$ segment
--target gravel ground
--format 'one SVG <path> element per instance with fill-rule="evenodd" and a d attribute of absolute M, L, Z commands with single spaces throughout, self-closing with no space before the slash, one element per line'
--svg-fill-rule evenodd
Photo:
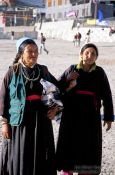
<path fill-rule="evenodd" d="M 57 77 L 70 65 L 76 63 L 78 63 L 79 59 L 79 53 L 80 47 L 76 48 L 74 47 L 72 42 L 70 42 L 59 40 L 51 39 L 47 39 L 46 46 L 49 51 L 49 52 L 48 56 L 44 51 L 41 55 L 39 55 L 38 61 L 39 63 L 47 65 L 51 73 Z M 115 51 L 114 53 L 115 47 L 115 43 L 96 43 L 99 49 L 99 57 L 97 61 L 97 64 L 103 67 L 105 70 L 108 76 L 110 83 L 112 91 L 114 104 L 115 104 Z M 114 122 L 112 128 L 110 131 L 106 132 L 104 127 L 103 130 L 103 145 L 102 164 L 102 171 L 101 175 L 115 175 L 115 124 Z M 15 45 L 16 41 L 4 40 L 0 40 L 0 85 L 2 80 L 2 79 L 9 66 L 12 62 L 15 56 L 16 52 L 16 50 Z M 53 122 L 54 132 L 55 138 L 55 142 L 57 141 L 59 124 L 57 124 L 54 120 Z M 0 149 L 1 147 L 1 132 L 0 134 Z M 37 41 L 37 42 L 39 46 L 39 41 Z"/>

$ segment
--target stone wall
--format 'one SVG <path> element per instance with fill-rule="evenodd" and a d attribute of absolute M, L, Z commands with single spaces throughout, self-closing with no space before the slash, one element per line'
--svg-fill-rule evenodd
<path fill-rule="evenodd" d="M 37 38 L 38 34 L 38 33 L 39 32 L 35 31 L 35 27 L 33 26 L 21 26 L 13 27 L 15 26 L 11 27 L 5 27 L 3 31 L 1 32 L 0 33 L 0 39 L 11 39 L 11 31 L 14 31 L 14 39 L 17 39 L 24 36 L 29 37 L 35 39 Z"/>
<path fill-rule="evenodd" d="M 43 23 L 41 30 L 39 30 L 39 28 L 40 24 L 38 22 L 36 25 L 36 30 L 38 33 L 39 36 L 42 31 L 47 37 L 54 38 L 56 38 L 71 41 L 73 41 L 74 36 L 77 31 L 79 31 L 82 35 L 82 39 L 80 40 L 84 41 L 86 36 L 87 31 L 90 29 L 91 31 L 91 42 L 111 42 L 115 41 L 115 34 L 114 34 L 111 36 L 109 36 L 109 27 L 100 27 L 96 26 L 92 27 L 83 27 L 77 28 L 77 27 L 72 29 L 73 24 L 73 20 L 66 20 L 68 21 L 63 21 L 51 22 Z"/>

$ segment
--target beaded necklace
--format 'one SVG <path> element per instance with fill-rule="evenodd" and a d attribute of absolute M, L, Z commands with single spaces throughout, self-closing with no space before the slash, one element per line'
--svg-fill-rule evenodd
<path fill-rule="evenodd" d="M 26 72 L 26 68 L 25 71 L 22 66 L 21 67 L 21 71 L 25 79 L 29 81 L 37 81 L 39 79 L 40 75 L 40 70 L 38 66 L 35 67 L 37 67 L 38 75 L 36 78 L 35 77 L 34 79 L 35 73 L 33 74 L 33 78 L 29 78 L 26 74 L 25 72 Z"/>

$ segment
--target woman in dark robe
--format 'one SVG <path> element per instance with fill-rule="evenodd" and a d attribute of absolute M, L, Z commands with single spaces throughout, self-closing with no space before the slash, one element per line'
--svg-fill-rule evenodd
<path fill-rule="evenodd" d="M 22 38 L 17 41 L 17 54 L 13 66 L 11 66 L 4 77 L 1 89 L 0 96 L 0 113 L 2 125 L 2 137 L 3 135 L 2 148 L 0 158 L 0 175 L 57 175 L 56 170 L 54 158 L 55 149 L 54 148 L 54 142 L 53 131 L 51 121 L 47 116 L 47 109 L 43 103 L 42 100 L 43 87 L 40 82 L 41 78 L 46 80 L 58 86 L 56 79 L 51 75 L 46 66 L 37 64 L 38 52 L 38 48 L 36 44 L 32 39 L 28 38 Z"/>
<path fill-rule="evenodd" d="M 102 67 L 97 66 L 95 62 L 98 56 L 98 51 L 97 47 L 93 44 L 90 43 L 85 45 L 81 48 L 80 55 L 80 63 L 76 65 L 72 65 L 61 75 L 60 82 L 66 90 L 66 92 L 63 97 L 64 108 L 60 126 L 59 135 L 56 154 L 57 167 L 58 171 L 63 170 L 66 175 L 69 175 L 76 171 L 80 175 L 94 175 L 94 174 L 98 175 L 101 171 L 102 147 L 102 134 L 101 117 L 100 110 L 103 105 L 103 114 L 104 126 L 107 126 L 106 130 L 108 131 L 111 127 L 111 125 L 114 119 L 113 111 L 113 107 L 112 96 L 110 87 L 107 76 L 105 72 Z"/>

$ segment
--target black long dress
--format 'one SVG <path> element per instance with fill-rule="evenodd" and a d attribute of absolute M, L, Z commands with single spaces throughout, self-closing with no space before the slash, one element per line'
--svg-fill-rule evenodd
<path fill-rule="evenodd" d="M 27 101 L 25 106 L 23 122 L 18 126 L 11 126 L 12 138 L 10 139 L 5 139 L 3 138 L 1 155 L 0 156 L 0 175 L 56 175 L 56 170 L 54 160 L 54 155 L 55 151 L 54 146 L 54 140 L 52 126 L 51 121 L 47 118 L 46 113 L 46 109 L 40 99 L 36 101 Z M 26 76 L 30 76 L 30 78 L 33 78 L 33 74 L 36 78 L 38 75 L 38 67 L 40 70 L 40 77 L 35 81 L 29 81 L 24 77 L 25 86 L 26 92 L 26 96 L 33 95 L 31 94 L 42 95 L 43 88 L 40 82 L 40 78 L 44 78 L 55 84 L 56 82 L 55 78 L 48 72 L 47 67 L 39 65 L 35 65 L 34 68 L 29 68 L 23 67 L 24 73 L 25 71 Z M 2 86 L 0 97 L 0 115 L 1 115 L 7 118 L 8 109 L 9 105 L 9 99 L 8 88 L 12 74 L 12 68 L 10 68 L 7 73 L 3 81 Z M 19 64 L 19 69 L 22 68 L 22 64 Z"/>
<path fill-rule="evenodd" d="M 64 95 L 63 99 L 64 105 L 64 109 L 59 131 L 59 137 L 57 145 L 56 157 L 57 161 L 57 170 L 63 170 L 68 171 L 70 170 L 75 171 L 80 173 L 99 174 L 101 170 L 102 146 L 102 138 L 101 117 L 100 112 L 101 104 L 101 100 L 103 101 L 104 111 L 104 120 L 109 121 L 113 121 L 113 108 L 111 92 L 108 80 L 106 75 L 104 71 L 101 67 L 96 66 L 96 69 L 90 72 L 86 72 L 81 69 L 77 69 L 76 65 L 72 65 L 64 72 L 60 79 L 60 83 L 66 88 L 68 84 L 66 80 L 71 71 L 76 71 L 80 74 L 77 80 L 77 85 L 72 89 Z"/>

